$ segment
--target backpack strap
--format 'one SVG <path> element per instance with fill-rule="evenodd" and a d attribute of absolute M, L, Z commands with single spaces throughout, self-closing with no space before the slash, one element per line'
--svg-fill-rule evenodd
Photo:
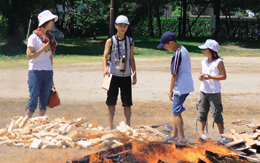
<path fill-rule="evenodd" d="M 132 44 L 130 37 L 128 37 L 130 46 L 131 48 Z"/>

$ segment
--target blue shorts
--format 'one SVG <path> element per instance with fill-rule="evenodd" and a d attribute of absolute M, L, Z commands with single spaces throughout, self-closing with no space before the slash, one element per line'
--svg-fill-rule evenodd
<path fill-rule="evenodd" d="M 180 96 L 178 95 L 174 95 L 173 103 L 172 108 L 172 109 L 174 116 L 178 116 L 180 114 L 184 111 L 185 111 L 185 107 L 184 109 L 183 104 L 189 94 L 188 92 L 188 94 L 184 94 Z"/>

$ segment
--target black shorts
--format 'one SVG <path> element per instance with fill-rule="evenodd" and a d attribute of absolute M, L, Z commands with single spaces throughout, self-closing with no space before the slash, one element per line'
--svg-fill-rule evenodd
<path fill-rule="evenodd" d="M 112 77 L 109 90 L 107 93 L 107 97 L 106 104 L 109 106 L 115 106 L 117 102 L 118 92 L 118 88 L 120 88 L 121 96 L 122 106 L 124 107 L 128 107 L 132 105 L 132 91 L 131 80 L 131 76 L 125 77 L 112 76 Z"/>

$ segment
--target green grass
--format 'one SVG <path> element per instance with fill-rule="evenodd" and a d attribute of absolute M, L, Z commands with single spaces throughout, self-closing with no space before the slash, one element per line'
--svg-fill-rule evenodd
<path fill-rule="evenodd" d="M 105 43 L 107 36 L 101 36 L 96 38 L 98 39 L 93 41 L 93 38 L 74 38 L 57 40 L 58 44 L 56 52 L 54 56 L 54 64 L 59 65 L 72 64 L 76 63 L 97 62 L 101 62 Z M 144 58 L 167 57 L 171 57 L 173 53 L 168 51 L 164 49 L 158 50 L 157 45 L 161 42 L 159 37 L 154 38 L 144 37 L 133 37 L 135 42 L 135 46 L 134 53 L 136 58 Z M 0 69 L 15 68 L 28 67 L 28 61 L 25 54 L 26 46 L 23 47 L 22 50 L 18 50 L 14 47 L 6 47 L 6 40 L 0 40 Z M 253 41 L 249 42 L 222 42 L 219 53 L 220 56 L 252 57 L 260 57 L 259 42 Z M 191 57 L 202 57 L 203 55 L 202 51 L 196 46 L 203 44 L 207 38 L 188 38 L 186 39 L 179 39 L 178 43 L 185 46 L 188 50 Z M 237 45 L 243 47 L 249 47 L 246 49 L 231 49 L 226 47 L 225 44 Z"/>

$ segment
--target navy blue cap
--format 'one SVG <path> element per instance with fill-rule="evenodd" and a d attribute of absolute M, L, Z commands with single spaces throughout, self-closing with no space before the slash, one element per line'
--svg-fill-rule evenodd
<path fill-rule="evenodd" d="M 175 35 L 176 34 L 170 31 L 166 31 L 161 37 L 161 43 L 156 47 L 159 49 L 163 47 L 165 47 L 163 46 L 171 41 L 175 41 L 176 40 Z"/>

